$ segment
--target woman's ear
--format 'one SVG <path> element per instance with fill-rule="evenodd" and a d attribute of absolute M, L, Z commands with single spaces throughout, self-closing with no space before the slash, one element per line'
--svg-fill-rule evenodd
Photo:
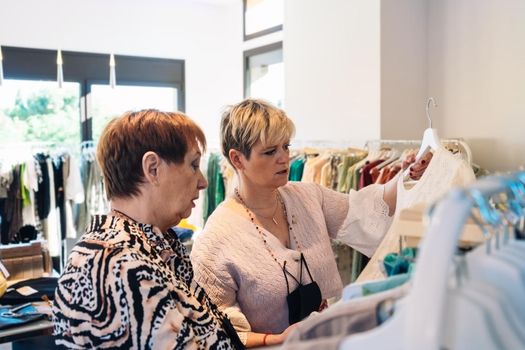
<path fill-rule="evenodd" d="M 161 163 L 161 159 L 157 153 L 149 151 L 143 155 L 142 160 L 142 168 L 146 182 L 150 183 L 154 185 L 158 185 L 159 181 L 159 167 Z"/>
<path fill-rule="evenodd" d="M 243 161 L 245 158 L 243 154 L 241 152 L 234 149 L 230 149 L 228 153 L 230 161 L 236 170 L 243 170 L 244 168 Z"/>

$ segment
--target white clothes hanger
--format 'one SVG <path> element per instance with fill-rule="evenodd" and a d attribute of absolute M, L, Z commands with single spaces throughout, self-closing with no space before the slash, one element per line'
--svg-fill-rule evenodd
<path fill-rule="evenodd" d="M 423 136 L 420 147 L 416 155 L 416 162 L 420 160 L 427 152 L 431 150 L 435 151 L 444 148 L 441 142 L 436 129 L 432 128 L 432 119 L 430 115 L 430 104 L 432 103 L 434 107 L 438 107 L 433 97 L 429 97 L 427 101 L 426 108 L 426 116 L 429 122 L 429 127 L 424 131 Z M 403 177 L 407 181 L 410 170 L 410 165 L 404 172 Z"/>
<path fill-rule="evenodd" d="M 432 120 L 430 114 L 430 104 L 432 103 L 434 107 L 438 107 L 433 97 L 431 97 L 427 100 L 426 109 L 426 115 L 429 122 L 429 126 L 424 132 L 421 145 L 419 150 L 416 156 L 416 161 L 420 159 L 429 149 L 436 150 L 443 147 L 441 143 L 438 135 L 437 130 L 432 127 Z"/>

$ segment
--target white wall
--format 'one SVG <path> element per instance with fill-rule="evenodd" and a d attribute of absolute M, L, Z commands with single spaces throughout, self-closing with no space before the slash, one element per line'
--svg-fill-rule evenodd
<path fill-rule="evenodd" d="M 284 40 L 283 49 L 285 68 L 285 108 L 297 127 L 296 140 L 350 141 L 352 145 L 362 146 L 367 139 L 374 139 L 380 137 L 380 29 L 380 0 L 285 0 Z"/>
<path fill-rule="evenodd" d="M 18 0 L 3 3 L 1 9 L 2 19 L 0 23 L 0 45 L 22 47 L 104 53 L 182 59 L 186 60 L 186 112 L 204 128 L 211 144 L 218 143 L 219 114 L 225 104 L 236 102 L 242 98 L 242 1 L 232 1 L 219 6 L 187 0 L 92 0 L 88 1 L 72 0 Z"/>
<path fill-rule="evenodd" d="M 285 108 L 297 124 L 297 140 L 347 140 L 356 145 L 363 145 L 365 140 L 374 138 L 419 139 L 427 125 L 425 114 L 425 103 L 428 96 L 436 97 L 439 107 L 432 110 L 433 124 L 442 138 L 464 137 L 472 148 L 475 162 L 490 170 L 514 170 L 525 164 L 525 6 L 524 0 L 382 0 L 330 0 L 326 1 L 306 0 L 285 0 L 284 46 L 285 76 Z"/>
<path fill-rule="evenodd" d="M 491 170 L 515 170 L 525 162 L 525 0 L 442 0 L 429 2 L 428 41 L 428 92 L 438 99 L 440 119 L 439 128 L 441 137 L 463 136 L 472 147 L 475 162 Z"/>
<path fill-rule="evenodd" d="M 421 139 L 424 130 L 428 125 L 425 112 L 425 104 L 428 96 L 427 89 L 427 47 L 426 43 L 427 3 L 421 0 L 382 0 L 381 6 L 381 139 Z M 439 128 L 439 121 L 435 120 L 434 127 Z"/>

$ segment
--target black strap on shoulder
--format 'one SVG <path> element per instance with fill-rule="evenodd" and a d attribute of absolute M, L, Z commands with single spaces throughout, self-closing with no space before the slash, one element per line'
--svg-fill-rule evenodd
<path fill-rule="evenodd" d="M 300 283 L 301 282 L 297 280 L 294 275 L 289 272 L 286 268 L 286 260 L 285 260 L 282 267 L 287 287 L 287 293 L 290 294 L 289 285 L 287 274 L 293 278 L 297 283 L 299 285 Z"/>
<path fill-rule="evenodd" d="M 304 262 L 304 266 L 305 266 L 311 281 L 312 283 L 313 281 L 313 279 L 308 267 L 308 266 L 303 253 L 301 251 L 301 283 L 302 281 L 302 265 Z"/>

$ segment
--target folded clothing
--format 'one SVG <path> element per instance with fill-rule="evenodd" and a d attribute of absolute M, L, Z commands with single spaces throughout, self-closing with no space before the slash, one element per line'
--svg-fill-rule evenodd
<path fill-rule="evenodd" d="M 40 277 L 42 278 L 37 278 L 20 281 L 10 286 L 6 292 L 0 299 L 0 305 L 11 305 L 20 304 L 28 302 L 40 301 L 48 299 L 53 301 L 56 287 L 57 287 L 57 277 Z M 24 290 L 33 290 L 31 294 L 24 293 Z"/>

